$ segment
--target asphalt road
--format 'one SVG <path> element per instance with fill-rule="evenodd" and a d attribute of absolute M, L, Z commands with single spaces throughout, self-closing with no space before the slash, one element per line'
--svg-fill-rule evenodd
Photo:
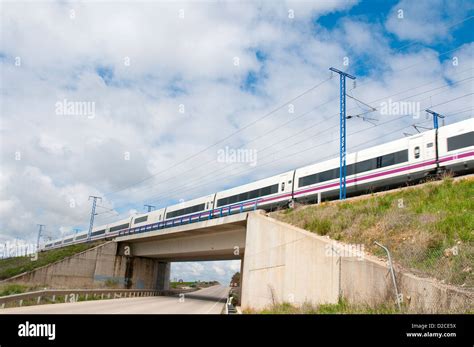
<path fill-rule="evenodd" d="M 226 301 L 229 290 L 229 287 L 217 285 L 193 292 L 184 294 L 184 296 L 163 296 L 131 298 L 89 301 L 73 303 L 66 303 L 39 305 L 33 306 L 13 308 L 0 309 L 0 314 L 220 314 Z"/>

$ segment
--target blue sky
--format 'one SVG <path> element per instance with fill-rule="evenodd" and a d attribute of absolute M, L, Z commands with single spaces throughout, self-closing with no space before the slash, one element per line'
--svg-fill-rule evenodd
<path fill-rule="evenodd" d="M 79 2 L 3 3 L 1 10 L 2 39 L 0 44 L 1 106 L 0 241 L 14 239 L 35 240 L 37 223 L 47 224 L 46 233 L 53 238 L 87 226 L 90 210 L 89 195 L 103 196 L 102 211 L 95 222 L 105 224 L 144 210 L 143 203 L 164 206 L 279 173 L 337 155 L 338 80 L 327 80 L 331 65 L 357 75 L 357 87 L 350 94 L 376 107 L 392 98 L 406 98 L 426 108 L 444 102 L 439 111 L 449 114 L 447 121 L 452 122 L 471 117 L 472 97 L 449 101 L 472 92 L 473 44 L 473 1 L 372 1 L 190 2 L 156 2 L 132 3 Z M 368 122 L 352 122 L 349 126 L 348 146 L 350 151 L 402 137 L 414 120 L 407 119 L 372 128 Z M 217 151 L 225 147 L 253 150 L 258 154 L 257 165 L 217 162 Z M 94 116 L 57 114 L 55 104 L 65 101 L 94 103 Z M 228 278 L 236 266 L 234 262 L 222 265 L 191 266 L 194 276 Z M 364 107 L 348 100 L 348 114 L 364 112 Z M 319 87 L 292 101 L 293 113 L 288 109 L 289 100 L 320 83 Z M 371 115 L 382 125 L 389 117 L 376 112 Z M 219 144 L 187 160 L 213 143 Z M 253 123 L 279 106 L 283 106 L 260 121 Z"/>

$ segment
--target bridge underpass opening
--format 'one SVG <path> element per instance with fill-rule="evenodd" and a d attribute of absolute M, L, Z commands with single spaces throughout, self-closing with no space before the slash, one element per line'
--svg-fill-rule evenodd
<path fill-rule="evenodd" d="M 204 286 L 212 284 L 212 282 L 217 282 L 221 285 L 226 286 L 235 286 L 234 283 L 240 283 L 237 281 L 232 281 L 236 273 L 241 273 L 241 260 L 223 260 L 222 261 L 182 262 L 175 262 L 171 263 L 170 276 L 170 288 L 183 287 L 187 287 L 192 284 L 202 285 Z"/>
<path fill-rule="evenodd" d="M 231 290 L 234 296 L 240 297 L 240 286 L 241 260 L 223 260 L 217 261 L 175 262 L 171 263 L 170 289 L 174 291 L 182 291 L 183 298 L 189 298 L 201 300 L 209 300 L 222 303 L 226 301 Z"/>
<path fill-rule="evenodd" d="M 238 266 L 234 263 L 233 268 L 242 273 L 243 262 L 246 242 L 246 235 L 247 213 L 180 226 L 173 228 L 123 236 L 116 239 L 119 244 L 119 254 L 134 257 L 145 258 L 154 260 L 154 268 L 151 272 L 155 278 L 151 279 L 156 284 L 156 288 L 166 290 L 170 288 L 170 283 L 173 276 L 170 264 L 175 263 L 174 268 L 199 268 L 199 265 L 179 265 L 193 263 L 202 265 L 202 262 L 216 262 L 209 265 L 215 271 L 220 272 L 219 261 L 238 261 Z M 133 278 L 133 270 L 131 268 L 127 277 Z M 222 285 L 228 286 L 230 281 L 228 281 Z"/>

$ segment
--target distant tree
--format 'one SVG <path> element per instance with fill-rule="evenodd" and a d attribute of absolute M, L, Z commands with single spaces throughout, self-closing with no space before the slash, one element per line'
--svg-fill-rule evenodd
<path fill-rule="evenodd" d="M 238 286 L 236 287 L 240 286 L 240 272 L 237 272 L 232 276 L 230 284 L 232 286 Z"/>

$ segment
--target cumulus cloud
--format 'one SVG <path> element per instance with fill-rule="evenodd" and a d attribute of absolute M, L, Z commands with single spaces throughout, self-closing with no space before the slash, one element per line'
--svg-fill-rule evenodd
<path fill-rule="evenodd" d="M 398 36 L 401 40 L 415 40 L 424 43 L 431 43 L 441 40 L 446 40 L 451 38 L 450 27 L 465 17 L 467 13 L 474 8 L 473 2 L 465 1 L 433 0 L 423 0 L 415 1 L 403 0 L 396 4 L 392 9 L 387 19 L 386 24 L 387 29 Z"/>

